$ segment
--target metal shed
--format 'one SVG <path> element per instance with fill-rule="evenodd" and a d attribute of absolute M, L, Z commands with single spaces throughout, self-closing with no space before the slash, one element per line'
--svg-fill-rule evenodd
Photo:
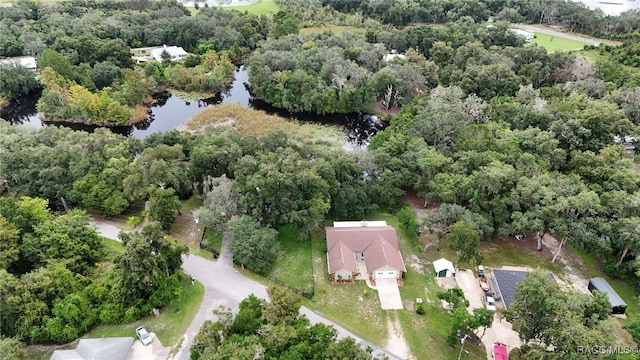
<path fill-rule="evenodd" d="M 590 279 L 588 286 L 588 289 L 592 292 L 597 290 L 606 294 L 610 303 L 613 314 L 624 314 L 626 310 L 627 305 L 621 297 L 617 293 L 608 283 L 605 279 L 599 277 Z"/>

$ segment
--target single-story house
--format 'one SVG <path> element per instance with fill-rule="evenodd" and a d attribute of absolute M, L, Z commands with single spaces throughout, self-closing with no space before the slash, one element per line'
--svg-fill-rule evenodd
<path fill-rule="evenodd" d="M 612 310 L 612 314 L 624 314 L 626 310 L 627 305 L 621 297 L 617 293 L 608 283 L 605 279 L 598 277 L 590 279 L 588 286 L 588 288 L 592 293 L 597 290 L 606 294 L 608 298 Z"/>
<path fill-rule="evenodd" d="M 455 268 L 452 262 L 444 258 L 440 258 L 440 259 L 434 261 L 433 264 L 436 274 L 437 277 L 450 277 L 455 276 Z"/>
<path fill-rule="evenodd" d="M 395 229 L 382 221 L 371 222 L 363 221 L 361 222 L 334 222 L 334 227 L 326 227 L 328 271 L 333 280 L 354 280 L 358 274 L 367 275 L 369 279 L 384 278 L 392 278 L 401 279 L 406 269 L 398 244 L 398 237 Z"/>
<path fill-rule="evenodd" d="M 8 58 L 0 60 L 0 63 L 5 64 L 16 64 L 21 65 L 33 71 L 37 71 L 37 65 L 36 60 L 34 57 L 30 56 L 21 56 L 23 57 L 18 57 Z"/>
<path fill-rule="evenodd" d="M 134 338 L 130 337 L 113 337 L 111 338 L 81 339 L 75 349 L 69 350 L 55 350 L 49 360 L 126 360 L 134 342 Z"/>
<path fill-rule="evenodd" d="M 152 49 L 150 53 L 152 58 L 158 61 L 163 61 L 162 53 L 166 52 L 169 56 L 170 61 L 180 61 L 186 59 L 188 54 L 182 47 L 174 46 L 168 46 L 164 45 L 163 47 Z"/>

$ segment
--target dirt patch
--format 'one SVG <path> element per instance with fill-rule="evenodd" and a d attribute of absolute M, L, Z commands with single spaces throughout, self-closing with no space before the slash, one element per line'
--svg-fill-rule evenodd
<path fill-rule="evenodd" d="M 458 285 L 455 278 L 451 277 L 436 277 L 435 280 L 437 285 L 444 291 L 457 287 Z"/>
<path fill-rule="evenodd" d="M 416 254 L 411 254 L 407 262 L 410 268 L 415 272 L 420 274 L 424 274 L 425 272 L 424 271 L 425 265 L 424 261 L 419 258 Z"/>
<path fill-rule="evenodd" d="M 374 103 L 373 108 L 374 113 L 382 115 L 391 115 L 395 116 L 399 114 L 401 109 L 401 108 L 397 106 L 390 109 L 387 109 L 382 103 L 382 101 L 377 101 L 379 102 Z"/>
<path fill-rule="evenodd" d="M 403 302 L 404 307 L 409 311 L 411 312 L 415 311 L 414 304 L 414 300 L 410 299 L 405 299 Z"/>
<path fill-rule="evenodd" d="M 388 350 L 393 354 L 403 359 L 416 359 L 411 353 L 408 345 L 404 337 L 401 324 L 396 318 L 391 319 L 391 315 L 387 322 L 389 337 L 386 342 L 384 348 Z"/>

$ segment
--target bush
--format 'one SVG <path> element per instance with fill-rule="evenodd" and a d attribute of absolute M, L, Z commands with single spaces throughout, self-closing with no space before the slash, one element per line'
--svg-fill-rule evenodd
<path fill-rule="evenodd" d="M 637 343 L 640 343 L 640 319 L 638 318 L 637 318 L 630 321 L 627 321 L 623 326 L 623 328 L 629 332 L 633 338 Z"/>
<path fill-rule="evenodd" d="M 420 315 L 426 314 L 425 313 L 425 309 L 423 304 L 418 304 L 416 307 L 416 313 Z"/>
<path fill-rule="evenodd" d="M 398 212 L 397 216 L 400 223 L 400 227 L 412 236 L 417 236 L 419 231 L 419 225 L 416 218 L 416 212 L 407 204 L 405 204 L 402 209 Z"/>

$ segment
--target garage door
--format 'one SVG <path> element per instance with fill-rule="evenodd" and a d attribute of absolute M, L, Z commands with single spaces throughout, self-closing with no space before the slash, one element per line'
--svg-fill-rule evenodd
<path fill-rule="evenodd" d="M 396 278 L 397 276 L 397 275 L 396 271 L 378 271 L 375 273 L 375 277 L 378 278 Z"/>

